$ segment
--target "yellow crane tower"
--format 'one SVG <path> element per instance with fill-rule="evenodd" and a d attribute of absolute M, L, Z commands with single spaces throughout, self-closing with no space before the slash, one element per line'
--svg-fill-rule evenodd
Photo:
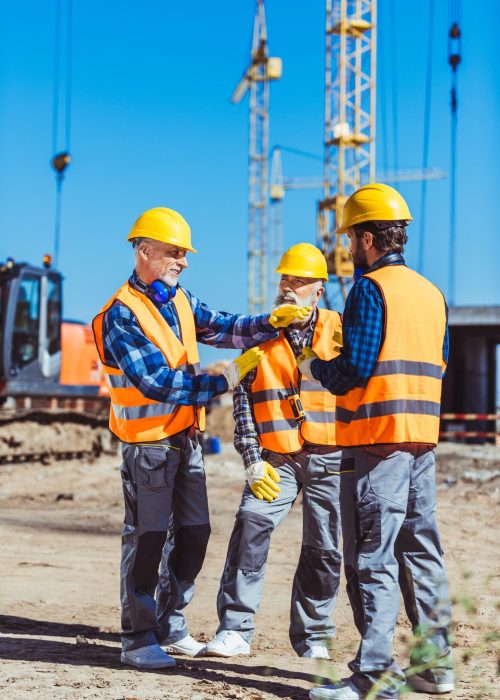
<path fill-rule="evenodd" d="M 324 129 L 324 169 L 323 198 L 318 202 L 317 219 L 318 244 L 323 250 L 327 259 L 330 280 L 334 283 L 325 296 L 327 306 L 332 305 L 333 298 L 340 293 L 345 300 L 353 272 L 353 268 L 345 237 L 335 233 L 346 198 L 361 185 L 374 180 L 375 164 L 376 0 L 326 0 L 325 116 Z"/>
<path fill-rule="evenodd" d="M 251 62 L 231 98 L 234 103 L 239 103 L 250 88 L 249 176 L 248 271 L 248 308 L 250 314 L 257 314 L 267 310 L 267 275 L 268 229 L 267 211 L 269 192 L 268 168 L 269 132 L 269 82 L 280 78 L 282 71 L 281 59 L 269 57 L 268 51 L 267 32 L 264 5 L 264 0 L 257 0 L 256 13 L 254 23 Z"/>

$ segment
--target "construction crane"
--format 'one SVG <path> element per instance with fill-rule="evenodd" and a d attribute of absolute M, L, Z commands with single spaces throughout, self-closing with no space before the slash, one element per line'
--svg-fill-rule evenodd
<path fill-rule="evenodd" d="M 284 174 L 282 162 L 282 151 L 303 155 L 316 160 L 321 160 L 321 156 L 285 146 L 275 145 L 271 150 L 270 189 L 270 213 L 269 217 L 270 225 L 269 235 L 271 255 L 271 270 L 277 266 L 284 247 L 284 238 L 283 205 L 286 192 L 296 190 L 321 190 L 325 184 L 322 176 L 296 177 L 291 177 Z M 418 169 L 402 169 L 395 171 L 378 172 L 375 176 L 376 181 L 388 184 L 393 183 L 438 180 L 445 179 L 447 176 L 445 172 L 439 168 L 433 167 Z"/>
<path fill-rule="evenodd" d="M 249 179 L 248 190 L 249 206 L 248 233 L 248 308 L 250 314 L 257 314 L 267 310 L 267 266 L 268 244 L 268 224 L 267 213 L 269 193 L 268 168 L 269 134 L 269 82 L 281 78 L 282 70 L 282 59 L 269 57 L 265 13 L 263 0 L 257 0 L 256 13 L 254 23 L 251 57 L 251 62 L 231 98 L 233 103 L 239 103 L 249 89 L 250 91 L 249 147 Z"/>
<path fill-rule="evenodd" d="M 345 300 L 353 273 L 353 266 L 344 236 L 334 233 L 341 220 L 341 213 L 347 197 L 362 184 L 374 180 L 375 170 L 375 149 L 376 15 L 376 0 L 326 0 L 325 116 L 324 127 L 324 169 L 323 198 L 318 202 L 317 217 L 317 231 L 318 243 L 325 254 L 332 286 L 324 297 L 328 307 L 333 306 L 333 300 L 339 293 Z"/>

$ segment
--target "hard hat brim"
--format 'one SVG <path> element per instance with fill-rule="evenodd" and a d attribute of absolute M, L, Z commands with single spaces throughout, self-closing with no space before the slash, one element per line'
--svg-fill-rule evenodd
<path fill-rule="evenodd" d="M 162 238 L 162 237 L 154 232 L 142 229 L 138 229 L 136 228 L 132 234 L 132 232 L 128 235 L 127 240 L 130 241 L 136 238 L 148 238 L 162 242 L 166 242 Z M 197 254 L 198 250 L 186 245 L 185 242 L 176 241 L 173 239 L 167 242 L 172 245 L 177 246 L 186 250 Z"/>

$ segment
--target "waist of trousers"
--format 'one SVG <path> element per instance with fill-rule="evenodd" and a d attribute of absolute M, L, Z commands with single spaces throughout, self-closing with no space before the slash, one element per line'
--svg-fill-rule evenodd
<path fill-rule="evenodd" d="M 183 449 L 186 445 L 187 438 L 196 439 L 196 428 L 193 425 L 171 436 L 155 441 L 138 443 L 147 446 L 161 446 L 172 447 L 176 449 Z"/>
<path fill-rule="evenodd" d="M 309 443 L 304 443 L 301 450 L 310 454 L 322 455 L 326 455 L 333 454 L 340 451 L 340 447 L 329 445 L 317 445 Z"/>

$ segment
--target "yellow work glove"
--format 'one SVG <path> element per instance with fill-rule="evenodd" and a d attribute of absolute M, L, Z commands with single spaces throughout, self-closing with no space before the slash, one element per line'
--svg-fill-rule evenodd
<path fill-rule="evenodd" d="M 275 328 L 280 328 L 285 327 L 297 320 L 304 320 L 312 312 L 312 307 L 308 306 L 298 306 L 294 304 L 282 304 L 271 311 L 269 318 L 269 323 Z"/>
<path fill-rule="evenodd" d="M 313 351 L 311 347 L 307 346 L 303 348 L 302 352 L 297 359 L 297 364 L 299 369 L 303 376 L 304 376 L 311 381 L 319 383 L 313 376 L 311 372 L 311 364 L 314 359 L 319 359 L 317 354 Z"/>
<path fill-rule="evenodd" d="M 332 337 L 333 345 L 333 351 L 336 352 L 340 353 L 341 349 L 342 349 L 343 343 L 342 328 L 338 328 L 335 332 Z"/>
<path fill-rule="evenodd" d="M 257 347 L 255 347 L 246 351 L 230 363 L 227 367 L 223 369 L 222 373 L 225 377 L 227 381 L 229 390 L 233 390 L 240 381 L 253 369 L 260 363 L 264 356 L 264 352 Z"/>
<path fill-rule="evenodd" d="M 281 490 L 276 484 L 280 481 L 280 477 L 277 471 L 267 462 L 262 461 L 248 467 L 245 471 L 245 475 L 248 483 L 254 495 L 260 500 L 264 500 L 271 502 L 276 499 Z"/>

